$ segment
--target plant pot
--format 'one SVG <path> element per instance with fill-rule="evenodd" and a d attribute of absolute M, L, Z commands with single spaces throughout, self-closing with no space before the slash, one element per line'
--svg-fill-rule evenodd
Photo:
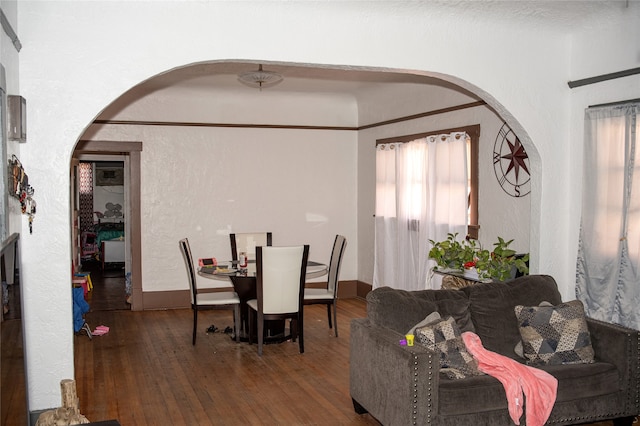
<path fill-rule="evenodd" d="M 470 279 L 475 280 L 479 280 L 478 270 L 477 272 L 476 268 L 470 268 L 468 269 L 464 269 L 463 273 L 464 277 Z"/>

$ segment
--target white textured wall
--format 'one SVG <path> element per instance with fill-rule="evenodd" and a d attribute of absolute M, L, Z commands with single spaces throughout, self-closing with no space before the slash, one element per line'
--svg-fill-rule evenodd
<path fill-rule="evenodd" d="M 93 199 L 94 212 L 106 213 L 107 211 L 106 204 L 111 203 L 115 205 L 118 204 L 122 207 L 120 210 L 125 216 L 124 191 L 124 186 L 120 185 L 116 186 L 94 186 Z M 102 219 L 102 222 L 125 222 L 123 216 L 115 217 L 116 216 L 108 218 L 106 217 Z"/>
<path fill-rule="evenodd" d="M 352 245 L 346 252 L 341 273 L 341 279 L 351 280 L 357 277 L 356 248 L 356 132 L 327 130 L 275 129 L 92 125 L 82 139 L 105 140 L 138 140 L 143 142 L 141 171 L 142 189 L 141 209 L 142 225 L 143 291 L 187 289 L 183 263 L 174 261 L 179 257 L 177 241 L 188 236 L 195 258 L 214 256 L 222 260 L 231 258 L 228 234 L 232 232 L 272 231 L 274 245 L 310 244 L 310 259 L 328 263 L 335 234 L 343 234 Z M 206 95 L 169 89 L 148 95 L 111 117 L 115 120 L 135 120 L 212 123 L 252 123 L 357 126 L 357 109 L 354 99 L 317 94 L 280 94 L 247 88 L 245 92 L 208 91 Z"/>
<path fill-rule="evenodd" d="M 356 217 L 355 134 L 351 132 L 336 132 L 293 130 L 178 128 L 141 127 L 137 140 L 143 140 L 141 209 L 142 224 L 143 291 L 188 289 L 177 243 L 180 238 L 188 237 L 195 257 L 215 256 L 221 259 L 230 259 L 229 232 L 272 231 L 274 245 L 311 244 L 310 258 L 328 263 L 333 239 L 337 233 L 345 235 L 354 245 L 345 255 L 342 272 L 343 279 L 355 279 L 357 266 L 355 261 Z M 95 136 L 99 139 L 112 139 L 110 129 L 104 129 Z"/>
<path fill-rule="evenodd" d="M 575 258 L 569 249 L 576 243 L 567 239 L 576 221 L 569 213 L 578 198 L 571 193 L 572 144 L 567 143 L 582 117 L 576 117 L 571 108 L 571 94 L 565 81 L 578 77 L 571 64 L 584 65 L 581 71 L 590 76 L 602 68 L 582 59 L 616 48 L 610 45 L 580 50 L 571 58 L 571 45 L 580 42 L 553 31 L 541 31 L 539 27 L 463 13 L 439 13 L 430 2 L 393 3 L 387 2 L 174 2 L 158 3 L 68 2 L 23 2 L 19 2 L 19 35 L 25 47 L 20 56 L 20 91 L 28 100 L 29 142 L 21 148 L 22 160 L 28 167 L 38 200 L 38 216 L 33 237 L 23 223 L 23 279 L 25 332 L 30 410 L 59 406 L 59 380 L 73 376 L 73 342 L 69 277 L 70 261 L 69 162 L 74 143 L 97 113 L 128 88 L 149 77 L 174 67 L 201 61 L 236 58 L 408 69 L 435 73 L 480 94 L 522 135 L 530 155 L 535 156 L 531 243 L 535 271 L 549 273 L 558 279 L 564 297 L 572 294 Z M 608 65 L 614 70 L 638 67 L 638 56 L 613 57 Z M 631 2 L 634 18 L 617 18 L 638 27 L 638 3 Z M 637 38 L 629 40 L 619 33 L 609 35 L 610 41 L 634 43 L 637 54 Z M 47 259 L 47 268 L 42 268 L 42 259 Z"/>

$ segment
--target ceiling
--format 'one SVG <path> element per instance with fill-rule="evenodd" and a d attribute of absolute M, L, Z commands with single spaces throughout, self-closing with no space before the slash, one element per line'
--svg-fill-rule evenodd
<path fill-rule="evenodd" d="M 262 90 L 285 92 L 322 92 L 350 94 L 355 96 L 362 91 L 382 83 L 395 83 L 440 84 L 440 80 L 430 77 L 390 71 L 386 71 L 349 67 L 331 67 L 314 65 L 294 64 L 282 64 L 267 62 L 255 62 L 243 61 L 229 62 L 225 61 L 195 64 L 175 69 L 154 77 L 131 89 L 140 95 L 163 89 L 180 87 L 184 89 L 205 90 L 213 88 L 217 90 L 256 90 L 248 87 L 238 80 L 238 74 L 257 70 L 259 65 L 263 65 L 264 71 L 271 71 L 281 74 L 284 78 L 280 83 Z"/>

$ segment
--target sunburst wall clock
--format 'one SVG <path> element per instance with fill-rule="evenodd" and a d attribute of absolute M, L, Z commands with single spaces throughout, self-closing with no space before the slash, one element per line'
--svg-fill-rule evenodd
<path fill-rule="evenodd" d="M 505 192 L 513 197 L 523 197 L 529 194 L 531 189 L 530 178 L 529 160 L 526 152 L 519 139 L 505 122 L 499 131 L 494 144 L 493 155 L 493 162 L 495 175 L 500 185 Z"/>

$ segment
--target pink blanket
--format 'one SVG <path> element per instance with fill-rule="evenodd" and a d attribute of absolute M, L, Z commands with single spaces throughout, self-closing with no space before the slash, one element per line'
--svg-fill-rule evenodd
<path fill-rule="evenodd" d="M 508 403 L 509 414 L 516 425 L 520 425 L 520 418 L 523 412 L 523 391 L 526 398 L 527 420 L 527 426 L 542 426 L 548 418 L 555 402 L 557 391 L 557 379 L 548 373 L 539 369 L 523 365 L 512 359 L 488 350 L 484 348 L 479 337 L 473 332 L 463 332 L 462 337 L 467 349 L 478 362 L 478 367 L 481 371 L 498 379 L 504 387 Z"/>

